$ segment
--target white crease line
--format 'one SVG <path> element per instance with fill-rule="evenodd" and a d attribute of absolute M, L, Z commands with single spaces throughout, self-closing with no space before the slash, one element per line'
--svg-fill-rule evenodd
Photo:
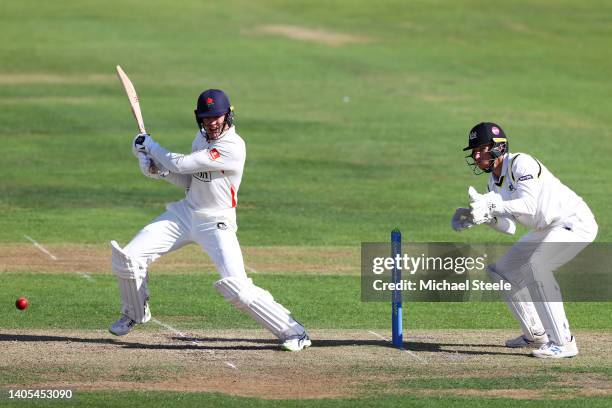
<path fill-rule="evenodd" d="M 383 336 L 377 333 L 372 331 L 369 331 L 367 332 L 385 341 L 390 342 L 390 340 Z"/>
<path fill-rule="evenodd" d="M 407 353 L 418 360 L 422 362 L 426 361 L 415 353 L 402 347 L 402 348 L 398 349 Z M 371 331 L 368 330 L 368 334 L 369 333 L 387 342 L 391 343 L 391 340 L 383 336 L 378 333 Z"/>
<path fill-rule="evenodd" d="M 24 239 L 25 238 L 33 243 L 33 245 L 41 251 L 48 255 L 51 259 L 55 260 L 59 259 L 57 257 L 52 254 L 45 248 L 28 235 L 24 235 Z"/>
<path fill-rule="evenodd" d="M 175 328 L 155 318 L 151 318 L 151 321 L 160 326 L 170 331 L 176 335 L 189 340 L 189 336 Z M 95 281 L 91 275 L 85 272 L 80 273 L 80 275 L 94 283 Z M 237 366 L 232 363 L 228 361 L 224 361 L 224 364 L 233 369 L 237 369 Z M 197 346 L 203 346 L 203 344 L 194 340 L 191 340 L 190 343 Z M 210 350 L 205 350 L 211 354 L 214 354 L 214 351 Z M 53 256 L 41 247 L 40 247 L 43 251 L 47 253 L 51 256 Z M 24 236 L 34 242 L 34 244 L 38 246 L 30 237 Z M 56 259 L 55 257 L 52 258 Z"/>
<path fill-rule="evenodd" d="M 185 338 L 189 338 L 189 336 L 167 324 L 162 322 L 155 318 L 152 318 L 151 321 L 169 330 L 180 337 Z M 237 369 L 236 365 L 230 362 L 224 360 L 224 364 L 233 369 Z M 203 344 L 192 339 L 191 344 L 198 346 L 203 346 Z M 215 353 L 211 350 L 206 350 L 210 353 L 213 354 Z"/>
<path fill-rule="evenodd" d="M 259 272 L 253 268 L 248 266 L 248 265 L 245 264 L 244 266 L 247 271 L 251 273 L 255 273 L 255 274 Z"/>
<path fill-rule="evenodd" d="M 155 318 L 151 318 L 151 321 L 160 326 L 170 331 L 176 335 L 186 339 L 190 338 L 186 334 L 163 322 Z M 79 274 L 90 281 L 95 282 L 95 280 L 86 272 L 79 273 Z M 233 369 L 237 369 L 236 365 L 228 361 L 224 361 L 224 364 Z M 203 344 L 194 340 L 190 340 L 191 344 L 198 346 L 203 346 Z M 210 350 L 205 350 L 211 354 L 214 354 L 214 351 Z M 26 237 L 34 242 L 32 239 L 26 236 Z M 43 250 L 45 249 L 41 247 Z M 51 254 L 48 255 L 52 256 Z"/>
<path fill-rule="evenodd" d="M 81 276 L 91 282 L 95 282 L 95 280 L 89 273 L 85 272 L 78 273 L 81 275 Z"/>
<path fill-rule="evenodd" d="M 188 338 L 188 336 L 182 332 L 162 322 L 155 318 L 153 318 L 150 320 L 172 332 L 180 337 L 184 338 Z M 195 345 L 199 345 L 201 344 L 196 341 L 192 341 L 190 342 Z"/>

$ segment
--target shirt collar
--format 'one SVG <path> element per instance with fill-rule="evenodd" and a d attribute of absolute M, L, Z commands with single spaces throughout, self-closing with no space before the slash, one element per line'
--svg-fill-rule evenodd
<path fill-rule="evenodd" d="M 494 173 L 492 175 L 494 182 L 499 183 L 503 178 L 507 171 L 507 170 L 509 163 L 509 153 L 505 153 L 503 157 L 502 168 L 501 174 L 499 178 L 497 178 Z"/>

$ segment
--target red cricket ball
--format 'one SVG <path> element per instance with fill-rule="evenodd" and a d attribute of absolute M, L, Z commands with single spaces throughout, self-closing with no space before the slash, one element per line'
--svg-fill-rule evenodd
<path fill-rule="evenodd" d="M 25 310 L 28 306 L 28 301 L 25 297 L 21 297 L 16 300 L 15 304 L 18 310 Z"/>

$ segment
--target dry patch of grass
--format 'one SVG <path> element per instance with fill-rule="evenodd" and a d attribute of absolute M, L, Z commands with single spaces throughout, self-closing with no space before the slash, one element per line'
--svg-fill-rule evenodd
<path fill-rule="evenodd" d="M 294 40 L 312 42 L 332 46 L 341 46 L 349 44 L 365 44 L 375 42 L 374 38 L 362 35 L 344 34 L 325 29 L 316 29 L 291 25 L 264 25 L 257 28 L 256 33 L 275 35 L 287 38 Z"/>
<path fill-rule="evenodd" d="M 349 247 L 299 247 L 244 247 L 243 251 L 247 272 L 254 273 L 289 273 L 314 274 L 349 274 L 358 275 L 360 270 L 360 249 Z M 29 272 L 54 273 L 71 272 L 110 273 L 110 247 L 106 245 L 85 245 L 69 244 L 45 245 L 46 249 L 56 258 L 55 260 L 31 244 L 0 244 L 0 272 Z M 167 273 L 197 271 L 214 271 L 214 266 L 206 254 L 196 245 L 191 245 L 176 252 L 165 255 L 151 266 L 152 270 Z"/>
<path fill-rule="evenodd" d="M 104 74 L 63 74 L 37 73 L 0 73 L 0 85 L 13 85 L 48 84 L 82 84 L 95 83 L 95 84 L 116 82 L 117 80 L 116 75 Z"/>

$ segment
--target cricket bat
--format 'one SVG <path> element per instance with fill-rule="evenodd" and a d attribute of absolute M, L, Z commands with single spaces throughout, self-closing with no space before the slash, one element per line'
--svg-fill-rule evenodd
<path fill-rule="evenodd" d="M 140 133 L 146 133 L 139 102 L 139 99 L 133 84 L 129 78 L 123 70 L 120 65 L 117 65 L 116 70 L 119 78 L 124 88 L 131 106 L 131 108 L 133 115 L 136 120 L 138 128 Z"/>
<path fill-rule="evenodd" d="M 120 65 L 116 65 L 116 70 L 119 78 L 125 90 L 127 96 L 130 103 L 132 112 L 135 119 L 140 133 L 146 133 L 139 102 L 139 99 L 133 84 L 127 75 L 123 70 Z M 153 173 L 158 173 L 157 167 L 152 160 L 151 162 L 150 171 Z M 139 157 L 145 153 L 138 153 Z"/>

